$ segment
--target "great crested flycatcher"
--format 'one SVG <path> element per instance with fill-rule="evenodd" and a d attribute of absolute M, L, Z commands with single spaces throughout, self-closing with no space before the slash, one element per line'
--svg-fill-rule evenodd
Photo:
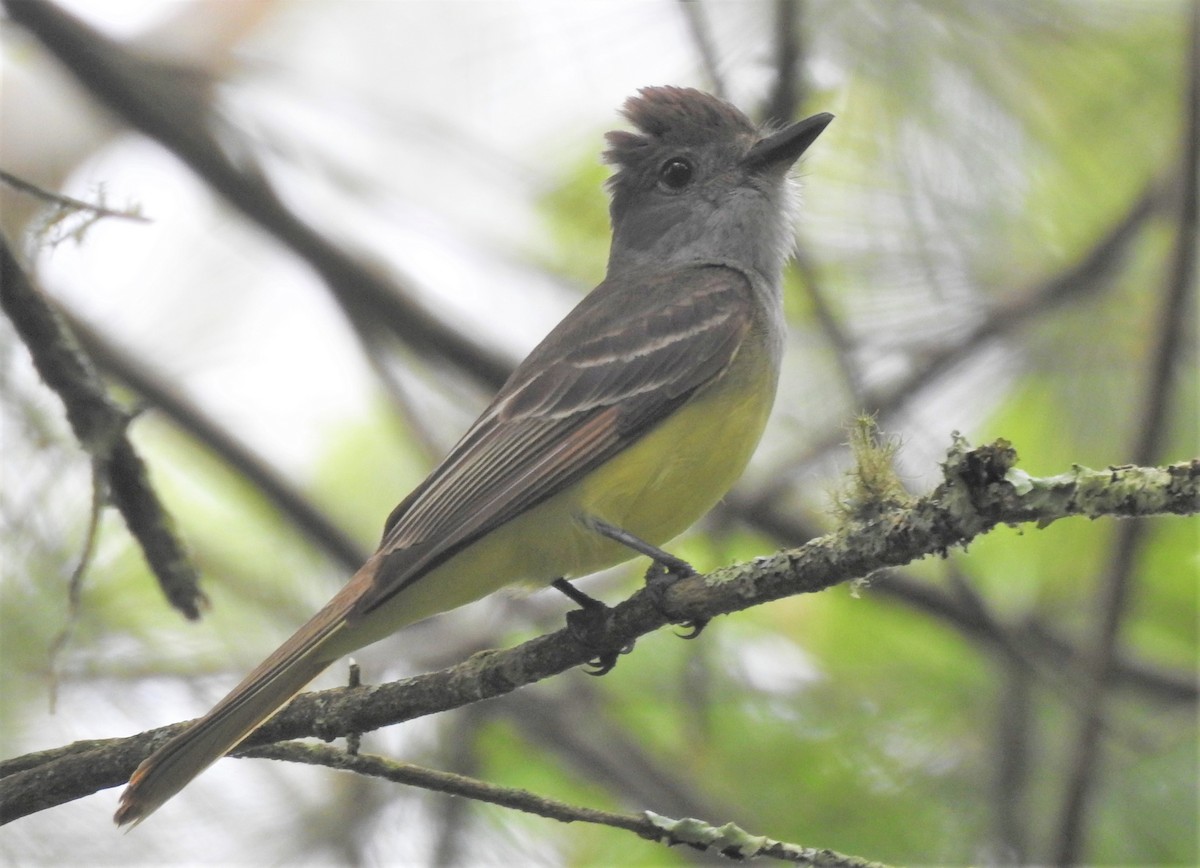
<path fill-rule="evenodd" d="M 121 824 L 141 821 L 244 738 L 336 659 L 414 622 L 475 600 L 504 586 L 582 576 L 658 549 L 711 508 L 737 480 L 757 445 L 774 400 L 782 347 L 781 270 L 792 245 L 792 202 L 787 171 L 833 119 L 821 113 L 774 132 L 762 132 L 732 105 L 697 90 L 655 86 L 626 101 L 624 114 L 638 132 L 609 132 L 606 157 L 617 169 L 610 182 L 613 235 L 606 279 L 574 308 L 527 357 L 445 459 L 389 516 L 379 549 L 327 604 L 200 720 L 154 752 L 133 774 L 114 819 Z"/>

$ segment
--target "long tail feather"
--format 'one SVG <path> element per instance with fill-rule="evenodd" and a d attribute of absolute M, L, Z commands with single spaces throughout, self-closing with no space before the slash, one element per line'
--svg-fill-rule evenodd
<path fill-rule="evenodd" d="M 255 669 L 207 714 L 189 728 L 166 743 L 139 765 L 124 792 L 114 819 L 118 825 L 141 822 L 214 762 L 239 744 L 339 656 L 328 651 L 329 640 L 346 627 L 346 619 L 364 584 L 369 583 L 375 562 L 374 557 L 325 607 Z"/>

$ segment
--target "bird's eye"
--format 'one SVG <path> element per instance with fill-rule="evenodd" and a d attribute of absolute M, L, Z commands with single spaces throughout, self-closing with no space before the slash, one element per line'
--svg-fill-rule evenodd
<path fill-rule="evenodd" d="M 691 182 L 694 172 L 692 164 L 687 160 L 681 157 L 672 157 L 663 163 L 659 170 L 659 184 L 668 189 L 674 191 L 681 190 Z"/>

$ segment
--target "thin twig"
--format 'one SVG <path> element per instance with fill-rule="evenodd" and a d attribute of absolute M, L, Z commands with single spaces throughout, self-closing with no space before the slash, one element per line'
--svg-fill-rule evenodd
<path fill-rule="evenodd" d="M 1028 864 L 1028 838 L 1027 817 L 1024 808 L 1029 787 L 1031 766 L 1036 752 L 1032 744 L 1034 733 L 1030 675 L 1024 666 L 1009 660 L 1002 661 L 1004 685 L 999 695 L 995 715 L 997 730 L 995 739 L 994 786 L 993 810 L 997 851 L 990 861 L 996 864 L 1019 865 Z"/>
<path fill-rule="evenodd" d="M 856 361 L 854 342 L 848 331 L 843 328 L 823 287 L 816 267 L 805 249 L 798 244 L 794 259 L 795 267 L 801 276 L 804 288 L 821 331 L 829 341 L 846 389 L 856 409 L 865 408 L 869 402 L 864 385 L 864 379 L 860 368 Z"/>
<path fill-rule="evenodd" d="M 430 825 L 434 831 L 435 837 L 430 864 L 441 866 L 464 864 L 462 846 L 469 832 L 470 801 L 447 796 L 437 801 L 433 808 L 434 818 Z M 441 742 L 446 753 L 442 760 L 451 773 L 472 778 L 481 772 L 482 764 L 479 746 L 479 734 L 488 718 L 479 707 L 473 706 L 463 710 L 449 723 L 453 730 Z"/>
<path fill-rule="evenodd" d="M 68 605 L 62 629 L 51 643 L 48 653 L 49 669 L 49 711 L 53 715 L 56 710 L 59 682 L 59 661 L 79 620 L 81 604 L 83 580 L 95 552 L 99 526 L 104 507 L 107 501 L 106 479 L 100 462 L 92 461 L 92 501 L 88 524 L 78 562 L 72 573 L 68 583 Z"/>
<path fill-rule="evenodd" d="M 702 3 L 698 0 L 679 0 L 679 6 L 690 35 L 699 55 L 701 66 L 709 81 L 707 86 L 711 93 L 722 98 L 727 98 L 727 89 L 719 63 L 711 32 Z"/>
<path fill-rule="evenodd" d="M 78 212 L 88 213 L 96 218 L 112 218 L 144 223 L 152 222 L 149 218 L 135 210 L 126 209 L 122 210 L 112 209 L 101 204 L 92 203 L 62 194 L 46 190 L 6 171 L 0 169 L 0 180 L 13 188 L 65 211 L 73 213 Z"/>
<path fill-rule="evenodd" d="M 748 834 L 730 824 L 717 827 L 697 821 L 675 821 L 648 813 L 630 815 L 572 805 L 515 788 L 504 787 L 461 775 L 425 768 L 375 755 L 351 755 L 328 746 L 292 742 L 265 746 L 245 752 L 244 756 L 294 762 L 348 771 L 397 783 L 483 802 L 566 823 L 581 822 L 632 832 L 645 839 L 672 846 L 682 844 L 714 851 L 735 860 L 764 856 L 814 868 L 882 868 L 881 864 L 823 849 L 807 848 Z"/>
<path fill-rule="evenodd" d="M 625 727 L 603 712 L 600 690 L 592 678 L 586 683 L 563 681 L 557 694 L 548 697 L 548 691 L 528 691 L 515 693 L 496 704 L 498 714 L 508 717 L 525 741 L 575 771 L 578 776 L 617 795 L 626 804 L 653 805 L 660 812 L 686 816 L 730 816 L 738 807 L 725 804 L 688 778 L 688 769 L 659 758 Z"/>
<path fill-rule="evenodd" d="M 791 122 L 804 101 L 806 88 L 802 72 L 804 50 L 801 18 L 804 8 L 802 0 L 774 0 L 775 73 L 774 81 L 764 114 L 766 119 L 778 123 Z"/>

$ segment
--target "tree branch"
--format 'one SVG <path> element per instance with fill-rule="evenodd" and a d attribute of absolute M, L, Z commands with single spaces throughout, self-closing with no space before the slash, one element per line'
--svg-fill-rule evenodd
<path fill-rule="evenodd" d="M 146 467 L 126 435 L 130 415 L 110 398 L 87 356 L 83 354 L 70 331 L 31 282 L 4 237 L 0 235 L 0 304 L 28 349 L 41 378 L 63 401 L 69 423 L 79 443 L 91 456 L 96 468 L 95 478 L 104 480 L 109 500 L 118 508 L 170 603 L 189 619 L 197 619 L 206 601 L 198 586 L 198 577 L 170 517 L 151 484 Z"/>
<path fill-rule="evenodd" d="M 816 592 L 850 580 L 960 546 L 1000 524 L 1034 523 L 1040 526 L 1071 516 L 1195 515 L 1200 512 L 1200 458 L 1162 468 L 1129 466 L 1099 471 L 1078 467 L 1056 477 L 1033 478 L 1015 468 L 1016 453 L 1005 441 L 974 449 L 958 438 L 944 463 L 944 481 L 930 495 L 884 511 L 870 521 L 855 523 L 796 548 L 703 575 L 683 578 L 658 595 L 644 588 L 612 609 L 599 637 L 584 645 L 567 627 L 507 650 L 484 652 L 446 670 L 379 686 L 337 689 L 301 695 L 248 739 L 238 753 L 275 741 L 311 736 L 328 740 L 351 733 L 360 733 L 501 695 L 587 662 L 602 648 L 620 649 L 667 623 L 712 618 L 796 594 Z M 139 762 L 159 744 L 189 724 L 179 723 L 126 738 L 87 742 L 0 763 L 4 785 L 0 800 L 1 823 L 123 783 Z"/>

